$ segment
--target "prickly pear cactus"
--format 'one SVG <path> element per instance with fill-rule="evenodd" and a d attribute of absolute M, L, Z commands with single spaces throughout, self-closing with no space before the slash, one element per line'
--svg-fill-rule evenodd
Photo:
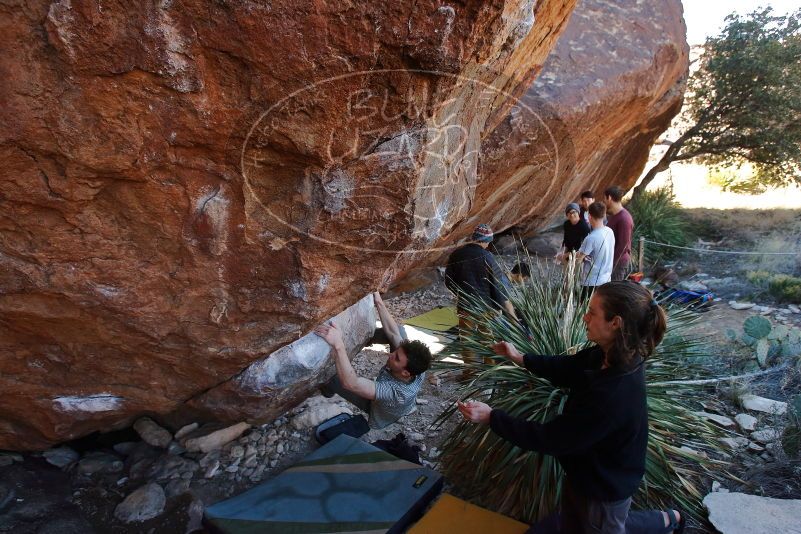
<path fill-rule="evenodd" d="M 771 332 L 772 328 L 771 322 L 766 318 L 762 316 L 752 316 L 745 321 L 743 327 L 745 334 L 753 338 L 760 340 L 768 337 Z"/>

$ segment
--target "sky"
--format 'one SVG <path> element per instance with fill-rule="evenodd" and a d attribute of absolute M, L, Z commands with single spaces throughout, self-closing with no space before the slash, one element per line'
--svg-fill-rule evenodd
<path fill-rule="evenodd" d="M 758 8 L 769 6 L 773 8 L 775 14 L 782 15 L 795 10 L 801 9 L 801 0 L 683 0 L 684 16 L 687 26 L 687 38 L 690 45 L 702 44 L 707 36 L 717 35 L 723 26 L 725 16 L 734 11 L 742 15 L 749 13 Z"/>

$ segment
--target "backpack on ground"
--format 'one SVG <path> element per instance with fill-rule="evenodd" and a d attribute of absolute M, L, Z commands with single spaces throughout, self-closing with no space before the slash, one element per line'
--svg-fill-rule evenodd
<path fill-rule="evenodd" d="M 369 426 L 366 419 L 361 415 L 353 415 L 346 413 L 341 413 L 319 424 L 315 430 L 315 439 L 322 445 L 332 440 L 341 434 L 345 434 L 358 439 L 369 431 Z"/>

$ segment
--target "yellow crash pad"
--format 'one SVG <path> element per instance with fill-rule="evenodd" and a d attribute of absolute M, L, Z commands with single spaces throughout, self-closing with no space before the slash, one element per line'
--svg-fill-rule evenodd
<path fill-rule="evenodd" d="M 455 307 L 437 307 L 425 313 L 402 322 L 409 325 L 434 331 L 446 331 L 453 327 L 458 325 L 458 318 Z"/>
<path fill-rule="evenodd" d="M 524 534 L 530 526 L 499 514 L 474 505 L 448 494 L 443 494 L 431 508 L 413 527 L 408 530 L 408 534 L 439 534 L 451 532 L 462 534 Z"/>

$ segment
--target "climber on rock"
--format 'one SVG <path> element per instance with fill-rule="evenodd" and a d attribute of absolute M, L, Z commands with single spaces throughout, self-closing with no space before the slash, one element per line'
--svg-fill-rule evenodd
<path fill-rule="evenodd" d="M 422 386 L 425 372 L 429 368 L 432 358 L 429 348 L 423 343 L 417 340 L 411 341 L 406 338 L 405 330 L 395 320 L 387 309 L 377 291 L 374 295 L 374 300 L 382 325 L 382 330 L 390 346 L 390 352 L 385 365 L 374 380 L 358 376 L 350 361 L 345 347 L 341 330 L 333 323 L 321 325 L 315 329 L 314 333 L 323 338 L 331 347 L 331 354 L 335 362 L 337 373 L 328 383 L 321 387 L 323 394 L 328 397 L 338 394 L 369 415 L 369 427 L 376 429 L 386 427 L 414 410 L 416 403 L 416 397 Z"/>

